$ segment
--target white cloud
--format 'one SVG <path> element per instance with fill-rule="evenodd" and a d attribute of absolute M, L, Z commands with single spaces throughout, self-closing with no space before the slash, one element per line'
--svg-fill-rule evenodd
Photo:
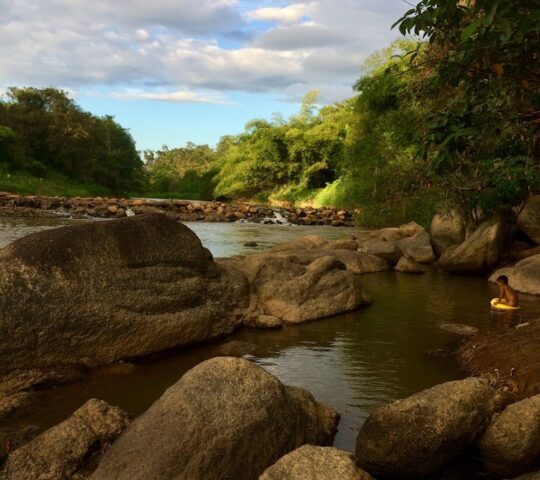
<path fill-rule="evenodd" d="M 309 14 L 312 4 L 300 3 L 296 3 L 280 8 L 276 7 L 265 7 L 250 11 L 246 15 L 246 19 L 253 21 L 270 21 L 282 23 L 294 23 L 300 21 L 309 16 Z"/>
<path fill-rule="evenodd" d="M 308 24 L 301 24 L 288 27 L 282 27 L 276 28 L 264 33 L 257 39 L 256 43 L 259 47 L 277 50 L 296 50 L 301 49 L 312 50 L 324 46 L 347 43 L 349 39 L 340 34 L 325 27 L 312 23 Z"/>
<path fill-rule="evenodd" d="M 156 92 L 152 92 L 132 90 L 126 90 L 128 91 L 112 92 L 108 95 L 113 98 L 126 99 L 149 100 L 184 103 L 199 103 L 222 104 L 226 104 L 230 103 L 222 95 L 204 94 L 188 91 Z"/>
<path fill-rule="evenodd" d="M 301 97 L 307 90 L 320 89 L 323 101 L 340 99 L 352 93 L 351 86 L 357 80 L 363 60 L 376 49 L 382 48 L 399 35 L 390 31 L 390 26 L 408 6 L 397 0 L 314 0 L 308 3 L 292 3 L 253 9 L 253 1 L 219 0 L 134 0 L 127 2 L 72 0 L 0 0 L 0 78 L 4 85 L 55 85 L 85 91 L 94 88 L 127 98 L 141 98 L 165 101 L 223 103 L 230 91 L 265 92 L 289 98 Z M 271 27 L 261 21 L 278 23 Z"/>

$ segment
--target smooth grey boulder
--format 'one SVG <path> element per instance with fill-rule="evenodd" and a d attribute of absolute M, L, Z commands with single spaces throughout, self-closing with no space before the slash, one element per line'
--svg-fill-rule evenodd
<path fill-rule="evenodd" d="M 392 266 L 396 265 L 403 254 L 394 241 L 389 241 L 375 237 L 359 242 L 359 251 L 367 253 L 381 258 L 387 261 Z"/>
<path fill-rule="evenodd" d="M 47 368 L 68 364 L 109 363 L 119 359 L 145 355 L 222 336 L 232 332 L 242 323 L 236 311 L 246 303 L 249 296 L 247 281 L 242 275 L 221 269 L 193 232 L 185 226 L 164 215 L 154 215 L 80 224 L 34 233 L 17 240 L 0 250 L 0 297 L 0 376 L 16 369 Z"/>
<path fill-rule="evenodd" d="M 448 248 L 439 260 L 439 266 L 445 271 L 457 273 L 484 273 L 493 269 L 500 257 L 502 250 L 506 231 L 502 219 L 496 217 L 482 223 L 462 244 Z"/>
<path fill-rule="evenodd" d="M 435 250 L 438 255 L 440 255 L 446 251 L 450 246 L 460 244 L 465 240 L 466 232 L 466 225 L 464 220 L 457 210 L 451 210 L 449 211 L 442 211 L 438 213 L 433 217 L 430 230 L 432 242 Z"/>
<path fill-rule="evenodd" d="M 372 413 L 361 428 L 357 439 L 356 454 L 359 465 L 377 478 L 422 479 L 435 475 L 455 459 L 482 434 L 496 409 L 495 400 L 495 391 L 489 387 L 486 381 L 475 378 L 469 378 L 464 380 L 445 383 L 381 407 Z"/>
<path fill-rule="evenodd" d="M 36 437 L 10 454 L 0 474 L 1 480 L 25 480 L 42 479 L 69 480 L 95 456 L 100 454 L 119 436 L 129 423 L 128 415 L 123 411 L 100 400 L 93 399 L 88 401 L 67 419 Z"/>
<path fill-rule="evenodd" d="M 404 256 L 413 261 L 418 263 L 425 264 L 433 263 L 435 260 L 435 256 L 431 242 L 430 236 L 423 228 L 418 225 L 422 230 L 409 237 L 403 239 L 396 242 L 397 247 L 401 250 Z"/>
<path fill-rule="evenodd" d="M 381 272 L 390 269 L 388 262 L 384 259 L 374 255 L 362 252 L 347 250 L 334 250 L 333 255 L 341 262 L 345 265 L 346 270 L 354 274 L 361 274 Z"/>
<path fill-rule="evenodd" d="M 534 467 L 540 466 L 540 394 L 507 406 L 503 412 L 495 418 L 479 441 L 479 446 L 483 462 L 487 470 L 499 476 L 515 476 L 529 471 Z"/>
<path fill-rule="evenodd" d="M 328 445 L 332 443 L 337 428 L 338 414 L 329 407 L 317 403 L 308 391 L 283 385 L 278 379 L 250 361 L 223 357 L 209 360 L 190 370 L 142 415 L 135 420 L 107 452 L 90 480 L 143 480 L 156 479 L 179 480 L 217 480 L 221 479 L 254 480 L 285 454 L 305 444 Z"/>
<path fill-rule="evenodd" d="M 501 275 L 506 275 L 509 279 L 509 285 L 517 291 L 523 293 L 534 295 L 540 295 L 540 254 L 531 256 L 520 261 L 512 267 L 505 267 L 494 272 L 489 279 L 489 281 L 495 283 L 497 278 Z"/>
<path fill-rule="evenodd" d="M 277 463 L 267 469 L 259 478 L 259 480 L 374 480 L 371 476 L 357 467 L 351 455 L 347 452 L 330 447 L 321 447 L 310 445 L 305 445 L 282 457 Z"/>
<path fill-rule="evenodd" d="M 521 231 L 523 232 L 532 240 L 537 244 L 540 245 L 540 195 L 536 195 L 528 199 L 523 209 L 518 216 L 517 220 L 517 224 Z"/>

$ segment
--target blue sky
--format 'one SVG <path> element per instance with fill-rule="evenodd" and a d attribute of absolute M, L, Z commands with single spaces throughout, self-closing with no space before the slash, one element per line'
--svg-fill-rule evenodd
<path fill-rule="evenodd" d="M 199 0 L 131 0 L 127 1 L 95 0 L 0 0 L 0 91 L 11 85 L 54 86 L 66 89 L 83 108 L 100 115 L 110 114 L 131 131 L 139 149 L 182 146 L 188 141 L 215 144 L 221 136 L 240 132 L 247 121 L 254 118 L 269 118 L 275 111 L 287 116 L 298 110 L 300 99 L 310 90 L 319 90 L 321 105 L 341 100 L 353 94 L 351 87 L 360 75 L 362 62 L 373 52 L 387 45 L 399 35 L 389 27 L 409 6 L 402 0 L 315 0 L 311 1 Z"/>

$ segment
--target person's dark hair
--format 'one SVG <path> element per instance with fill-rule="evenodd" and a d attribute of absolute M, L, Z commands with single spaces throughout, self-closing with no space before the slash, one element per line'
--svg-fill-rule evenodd
<path fill-rule="evenodd" d="M 508 277 L 506 275 L 502 275 L 497 278 L 497 282 L 500 282 L 504 284 L 508 284 Z"/>

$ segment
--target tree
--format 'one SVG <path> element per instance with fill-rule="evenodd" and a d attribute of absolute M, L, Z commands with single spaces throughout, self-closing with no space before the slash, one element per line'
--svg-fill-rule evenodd
<path fill-rule="evenodd" d="M 411 9 L 396 23 L 403 34 L 424 35 L 428 45 L 422 54 L 416 49 L 411 49 L 408 54 L 418 77 L 423 77 L 423 94 L 433 99 L 433 111 L 426 128 L 418 137 L 418 142 L 424 143 L 423 156 L 430 163 L 434 176 L 468 213 L 480 207 L 486 212 L 498 210 L 515 205 L 539 187 L 540 125 L 540 9 L 536 0 L 518 0 L 511 2 L 496 0 L 457 1 L 453 0 L 423 0 L 415 8 Z"/>
<path fill-rule="evenodd" d="M 141 189 L 144 179 L 143 165 L 136 150 L 134 141 L 129 132 L 120 126 L 111 116 L 97 117 L 81 109 L 65 92 L 52 88 L 39 89 L 35 88 L 13 88 L 8 89 L 6 101 L 0 101 L 0 161 L 6 168 L 40 176 L 54 173 L 63 175 L 72 180 L 96 183 L 117 192 L 127 192 L 133 189 Z"/>

